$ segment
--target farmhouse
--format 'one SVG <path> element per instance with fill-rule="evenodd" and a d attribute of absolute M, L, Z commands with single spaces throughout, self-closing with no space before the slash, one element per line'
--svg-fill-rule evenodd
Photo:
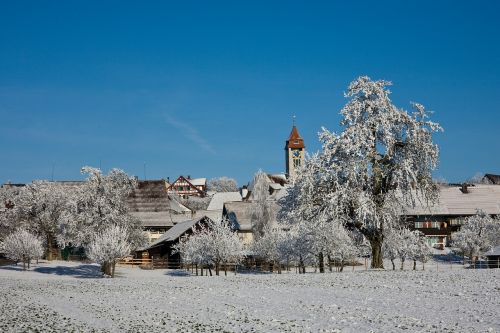
<path fill-rule="evenodd" d="M 171 267 L 180 264 L 180 255 L 177 253 L 172 253 L 173 248 L 182 238 L 187 237 L 192 233 L 192 228 L 196 228 L 208 224 L 211 219 L 205 216 L 203 217 L 182 222 L 175 225 L 162 235 L 155 241 L 148 246 L 144 248 L 137 250 L 136 253 L 139 258 L 161 258 L 167 261 L 166 266 Z"/>
<path fill-rule="evenodd" d="M 429 245 L 441 249 L 450 245 L 450 242 L 453 238 L 453 233 L 459 230 L 466 217 L 475 215 L 479 209 L 490 215 L 500 215 L 500 186 L 479 184 L 473 185 L 467 184 L 457 185 L 440 185 L 440 194 L 439 201 L 427 208 L 424 204 L 419 204 L 414 208 L 408 208 L 406 212 L 402 213 L 410 228 L 422 231 L 426 235 Z"/>
<path fill-rule="evenodd" d="M 206 195 L 206 178 L 199 178 L 193 179 L 189 176 L 185 177 L 180 175 L 168 188 L 168 194 L 175 194 L 181 197 L 186 198 L 190 196 L 194 196 L 203 197 Z"/>

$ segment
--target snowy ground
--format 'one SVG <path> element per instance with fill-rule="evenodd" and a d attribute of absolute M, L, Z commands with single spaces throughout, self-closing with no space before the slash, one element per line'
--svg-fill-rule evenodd
<path fill-rule="evenodd" d="M 449 269 L 418 271 L 365 271 L 361 269 L 339 273 L 297 275 L 293 273 L 279 275 L 259 274 L 244 274 L 215 277 L 188 276 L 185 272 L 164 270 L 146 271 L 136 268 L 117 268 L 118 277 L 114 279 L 96 277 L 98 270 L 95 265 L 61 262 L 36 264 L 31 271 L 23 272 L 14 266 L 0 267 L 0 332 L 100 331 L 159 332 L 172 331 L 185 332 L 226 331 L 247 332 L 280 331 L 302 332 L 306 331 L 377 332 L 500 332 L 500 269 L 465 269 L 460 266 Z"/>

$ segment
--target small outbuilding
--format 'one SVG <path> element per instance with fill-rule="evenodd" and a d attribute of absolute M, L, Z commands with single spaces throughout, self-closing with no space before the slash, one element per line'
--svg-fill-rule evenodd
<path fill-rule="evenodd" d="M 176 224 L 155 241 L 146 247 L 136 251 L 136 256 L 139 258 L 151 258 L 165 261 L 164 266 L 173 268 L 179 265 L 181 260 L 179 253 L 172 254 L 173 247 L 182 239 L 189 236 L 192 232 L 193 227 L 194 228 L 200 227 L 209 223 L 213 220 L 206 216 L 200 218 L 186 221 Z"/>
<path fill-rule="evenodd" d="M 485 256 L 487 259 L 489 269 L 490 268 L 500 268 L 500 246 L 496 246 L 498 247 L 495 247 L 486 253 Z"/>

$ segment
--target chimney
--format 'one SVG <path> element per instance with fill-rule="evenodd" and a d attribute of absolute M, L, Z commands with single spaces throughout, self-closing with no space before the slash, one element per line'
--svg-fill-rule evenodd
<path fill-rule="evenodd" d="M 191 176 L 189 175 L 188 174 L 187 179 L 191 179 Z"/>
<path fill-rule="evenodd" d="M 469 193 L 468 188 L 469 184 L 465 183 L 463 183 L 461 187 L 461 191 L 464 195 L 465 194 Z"/>

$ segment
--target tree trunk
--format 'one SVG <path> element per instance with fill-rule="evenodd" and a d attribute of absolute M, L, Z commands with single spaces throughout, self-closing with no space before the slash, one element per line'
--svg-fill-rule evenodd
<path fill-rule="evenodd" d="M 54 259 L 53 256 L 52 249 L 54 246 L 54 238 L 52 234 L 53 233 L 48 233 L 47 236 L 47 259 L 48 261 L 52 261 Z"/>
<path fill-rule="evenodd" d="M 401 263 L 400 270 L 404 270 L 404 263 L 405 259 L 403 258 L 401 258 Z"/>
<path fill-rule="evenodd" d="M 219 263 L 216 263 L 215 266 L 215 270 L 216 276 L 219 276 L 219 272 L 220 268 L 219 267 Z"/>
<path fill-rule="evenodd" d="M 212 274 L 211 266 L 208 266 L 208 269 L 210 276 L 214 276 Z"/>
<path fill-rule="evenodd" d="M 115 272 L 116 262 L 112 262 L 111 265 L 111 277 L 114 278 Z"/>
<path fill-rule="evenodd" d="M 368 238 L 370 242 L 372 251 L 372 255 L 371 268 L 374 269 L 382 269 L 384 268 L 383 264 L 382 251 L 383 236 L 380 232 L 375 234 Z"/>
<path fill-rule="evenodd" d="M 413 270 L 416 270 L 416 260 L 413 260 Z"/>
<path fill-rule="evenodd" d="M 340 267 L 339 272 L 343 272 L 344 266 L 344 260 L 341 260 L 340 265 Z"/>
<path fill-rule="evenodd" d="M 227 264 L 224 264 L 224 273 L 226 277 L 227 275 Z"/>
<path fill-rule="evenodd" d="M 323 252 L 320 252 L 318 255 L 319 268 L 319 272 L 322 273 L 324 273 L 324 256 Z"/>
<path fill-rule="evenodd" d="M 299 274 L 303 272 L 300 271 L 304 268 L 304 263 L 302 258 L 300 258 L 299 263 Z M 305 273 L 305 270 L 304 271 Z"/>
<path fill-rule="evenodd" d="M 395 270 L 395 266 L 394 259 L 390 259 L 392 264 L 393 272 Z"/>
<path fill-rule="evenodd" d="M 330 255 L 327 256 L 328 261 L 329 271 L 332 272 L 332 260 Z"/>

